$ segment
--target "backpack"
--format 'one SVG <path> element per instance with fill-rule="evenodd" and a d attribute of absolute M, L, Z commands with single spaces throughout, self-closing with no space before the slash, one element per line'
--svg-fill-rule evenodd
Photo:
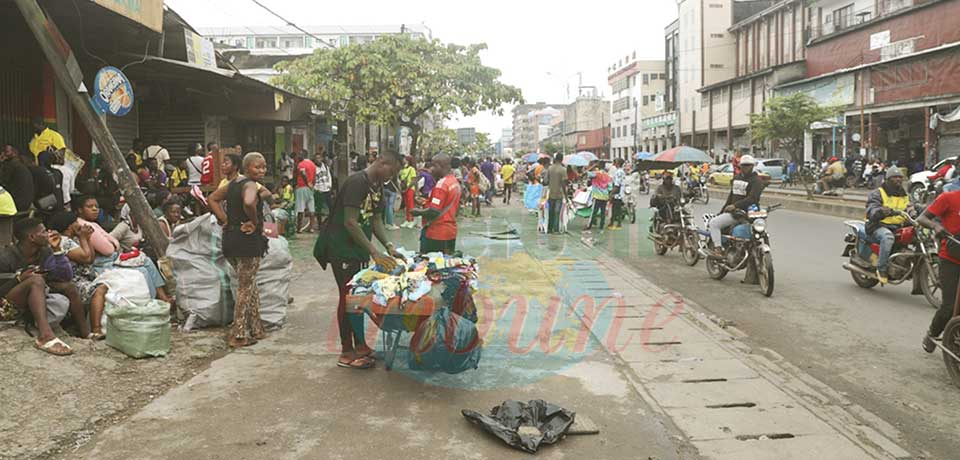
<path fill-rule="evenodd" d="M 478 186 L 481 193 L 485 193 L 488 189 L 489 190 L 491 185 L 489 180 L 484 174 L 480 173 L 479 176 Z"/>

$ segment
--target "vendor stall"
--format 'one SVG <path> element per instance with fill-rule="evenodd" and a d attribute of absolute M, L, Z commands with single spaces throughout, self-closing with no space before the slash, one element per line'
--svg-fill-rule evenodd
<path fill-rule="evenodd" d="M 388 272 L 378 265 L 363 270 L 356 274 L 349 284 L 351 292 L 347 299 L 348 314 L 365 314 L 380 328 L 382 348 L 387 371 L 392 368 L 398 350 L 402 347 L 400 339 L 404 333 L 413 333 L 410 343 L 410 369 L 441 370 L 451 374 L 478 367 L 481 346 L 476 327 L 477 313 L 472 294 L 476 291 L 479 266 L 474 258 L 448 256 L 441 253 L 429 253 L 422 255 L 409 255 L 406 260 L 398 260 L 397 268 Z"/>

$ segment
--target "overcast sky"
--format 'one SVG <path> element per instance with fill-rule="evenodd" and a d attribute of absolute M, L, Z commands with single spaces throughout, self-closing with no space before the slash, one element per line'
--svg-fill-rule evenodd
<path fill-rule="evenodd" d="M 299 0 L 260 0 L 267 6 L 298 25 L 341 25 L 423 23 L 432 29 L 434 37 L 444 42 L 463 44 L 485 42 L 489 48 L 483 56 L 484 63 L 502 70 L 502 82 L 520 87 L 527 102 L 563 103 L 566 96 L 565 85 L 569 84 L 571 99 L 577 95 L 578 72 L 582 72 L 583 85 L 595 85 L 606 97 L 610 94 L 606 83 L 607 67 L 636 49 L 638 58 L 663 59 L 663 29 L 678 15 L 675 0 L 596 1 L 566 2 L 534 0 L 487 0 L 474 2 L 423 0 L 399 1 L 393 0 L 329 1 Z M 165 0 L 166 4 L 175 10 L 195 27 L 257 25 L 282 25 L 280 21 L 249 0 Z M 505 107 L 504 117 L 498 117 L 489 113 L 450 121 L 447 125 L 453 128 L 471 126 L 489 134 L 495 143 L 500 137 L 501 129 L 510 126 L 509 107 Z"/>

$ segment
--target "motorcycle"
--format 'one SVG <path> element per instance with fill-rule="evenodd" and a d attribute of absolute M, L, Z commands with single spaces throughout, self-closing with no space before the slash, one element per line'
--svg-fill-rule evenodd
<path fill-rule="evenodd" d="M 938 309 L 941 304 L 938 249 L 939 244 L 932 231 L 923 227 L 908 213 L 901 212 L 898 214 L 906 218 L 907 224 L 895 231 L 895 242 L 889 259 L 888 270 L 889 285 L 897 285 L 909 280 L 913 281 L 913 295 L 922 294 L 931 306 Z M 848 262 L 843 264 L 843 268 L 849 271 L 855 283 L 862 288 L 869 289 L 880 283 L 874 270 L 866 269 L 854 263 L 854 257 L 859 257 L 857 250 L 861 239 L 866 237 L 864 221 L 844 221 L 850 230 L 845 236 L 846 246 L 841 256 L 850 258 Z M 879 255 L 879 244 L 870 244 L 873 255 Z"/>
<path fill-rule="evenodd" d="M 936 343 L 937 347 L 941 349 L 943 354 L 943 358 L 949 375 L 956 386 L 960 388 L 960 316 L 958 316 L 957 307 L 955 304 L 954 316 L 947 324 L 942 335 L 942 340 Z"/>
<path fill-rule="evenodd" d="M 637 195 L 640 189 L 639 185 L 642 180 L 641 176 L 635 173 L 630 175 L 623 187 L 623 205 L 624 207 L 622 211 L 629 219 L 631 224 L 636 223 L 636 212 L 638 197 Z"/>
<path fill-rule="evenodd" d="M 673 216 L 668 223 L 661 218 L 659 210 L 655 210 L 651 219 L 651 224 L 648 238 L 654 242 L 655 253 L 662 256 L 670 249 L 678 247 L 686 264 L 690 266 L 696 265 L 700 258 L 699 245 L 699 237 L 696 227 L 693 223 L 693 214 L 685 205 L 685 200 L 681 199 L 680 205 L 674 203 L 665 204 L 668 215 Z"/>
<path fill-rule="evenodd" d="M 689 184 L 686 191 L 687 199 L 693 202 L 700 201 L 704 204 L 708 204 L 710 197 L 705 176 L 701 176 L 697 182 Z"/>
<path fill-rule="evenodd" d="M 700 238 L 700 253 L 706 258 L 705 263 L 709 276 L 716 280 L 721 280 L 731 271 L 747 269 L 745 282 L 751 284 L 758 283 L 762 294 L 768 298 L 772 295 L 774 288 L 774 270 L 768 232 L 766 230 L 766 219 L 771 212 L 783 205 L 775 204 L 764 210 L 758 208 L 747 212 L 740 210 L 736 213 L 742 222 L 734 226 L 728 235 L 725 231 L 722 241 L 723 257 L 717 257 L 712 254 L 713 244 L 708 230 L 697 230 L 704 238 Z M 706 214 L 703 216 L 706 227 L 716 215 Z"/>

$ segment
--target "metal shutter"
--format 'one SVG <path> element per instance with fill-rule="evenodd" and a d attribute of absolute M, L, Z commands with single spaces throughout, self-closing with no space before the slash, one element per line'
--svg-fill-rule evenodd
<path fill-rule="evenodd" d="M 169 110 L 165 110 L 153 104 L 148 104 L 140 107 L 140 134 L 146 144 L 150 143 L 154 136 L 159 136 L 162 144 L 168 151 L 172 159 L 178 160 L 186 158 L 187 149 L 192 142 L 204 143 L 204 124 L 200 112 L 188 113 L 173 113 Z"/>
<path fill-rule="evenodd" d="M 135 103 L 131 111 L 126 115 L 122 117 L 117 117 L 110 115 L 106 115 L 106 123 L 108 128 L 115 140 L 121 151 L 125 154 L 131 149 L 133 140 L 139 136 L 139 113 L 138 109 L 139 105 Z"/>
<path fill-rule="evenodd" d="M 30 118 L 33 112 L 33 104 L 32 97 L 36 83 L 36 78 L 31 78 L 25 70 L 8 68 L 0 71 L 0 141 L 10 143 L 21 149 L 27 149 L 27 144 L 33 137 Z"/>
<path fill-rule="evenodd" d="M 939 137 L 938 148 L 940 160 L 948 157 L 960 155 L 960 135 L 943 135 Z"/>

